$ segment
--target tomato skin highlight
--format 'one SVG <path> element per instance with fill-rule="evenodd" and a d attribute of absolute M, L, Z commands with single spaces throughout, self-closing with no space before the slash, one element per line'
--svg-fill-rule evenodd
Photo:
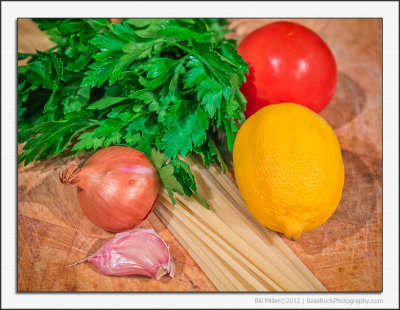
<path fill-rule="evenodd" d="M 248 101 L 245 113 L 247 118 L 266 105 L 287 102 L 293 102 L 307 107 L 317 113 L 321 112 L 329 103 L 335 92 L 337 81 L 337 69 L 334 57 L 326 43 L 315 33 L 309 29 L 296 23 L 288 22 L 276 22 L 257 29 L 248 35 L 238 46 L 238 52 L 249 65 L 249 71 L 246 82 L 242 84 L 240 89 Z"/>

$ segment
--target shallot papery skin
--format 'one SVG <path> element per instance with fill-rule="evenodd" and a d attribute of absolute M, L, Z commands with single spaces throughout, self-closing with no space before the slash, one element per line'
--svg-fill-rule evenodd
<path fill-rule="evenodd" d="M 116 276 L 131 275 L 142 275 L 151 277 L 158 280 L 164 275 L 167 274 L 174 278 L 175 266 L 171 258 L 168 246 L 166 244 L 153 229 L 133 229 L 135 230 L 116 234 L 116 236 L 99 249 L 94 255 L 86 259 L 91 262 L 98 271 L 104 274 Z"/>
<path fill-rule="evenodd" d="M 77 194 L 80 207 L 88 219 L 97 226 L 105 230 L 113 232 L 120 232 L 134 227 L 146 219 L 156 205 L 159 186 L 159 179 L 155 168 L 149 158 L 143 153 L 130 147 L 120 146 L 112 146 L 101 150 L 92 155 L 80 169 L 77 165 L 71 165 L 60 174 L 60 181 L 65 184 L 75 184 L 77 188 Z"/>

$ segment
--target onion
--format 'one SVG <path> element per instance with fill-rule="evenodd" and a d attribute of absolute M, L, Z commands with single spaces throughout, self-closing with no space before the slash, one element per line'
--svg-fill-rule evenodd
<path fill-rule="evenodd" d="M 159 187 L 159 180 L 155 169 L 151 161 L 141 152 L 130 147 L 118 146 L 113 146 L 98 151 L 87 160 L 81 169 L 76 165 L 71 165 L 60 174 L 60 181 L 65 184 L 76 184 L 79 204 L 83 212 L 92 223 L 105 230 L 113 232 L 119 232 L 133 227 L 145 220 L 155 206 Z"/>

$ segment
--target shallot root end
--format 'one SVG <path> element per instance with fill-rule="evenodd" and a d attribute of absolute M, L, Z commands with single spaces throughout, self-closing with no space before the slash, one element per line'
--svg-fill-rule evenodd
<path fill-rule="evenodd" d="M 61 172 L 59 172 L 59 178 L 61 182 L 61 183 L 69 185 L 70 184 L 74 184 L 74 178 L 80 170 L 76 164 L 72 164 L 67 168 L 65 169 Z"/>

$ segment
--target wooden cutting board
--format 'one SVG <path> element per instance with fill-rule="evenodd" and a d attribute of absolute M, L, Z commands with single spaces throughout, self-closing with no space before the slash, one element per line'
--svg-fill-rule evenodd
<path fill-rule="evenodd" d="M 382 285 L 382 44 L 382 21 L 377 19 L 300 19 L 296 21 L 314 30 L 327 42 L 336 58 L 339 73 L 336 93 L 331 103 L 321 114 L 330 124 L 337 134 L 342 150 L 346 176 L 342 199 L 334 215 L 322 226 L 312 231 L 304 233 L 297 241 L 284 240 L 325 286 L 331 291 L 382 291 Z M 70 264 L 93 253 L 114 235 L 94 226 L 83 215 L 79 207 L 74 187 L 62 185 L 58 179 L 58 172 L 73 162 L 80 163 L 87 158 L 82 156 L 68 160 L 60 157 L 25 166 L 18 166 L 18 291 L 215 291 L 216 289 L 192 258 L 153 213 L 140 227 L 153 227 L 170 247 L 171 253 L 175 260 L 177 272 L 175 278 L 164 277 L 159 281 L 139 276 L 113 277 L 101 275 L 88 262 L 66 268 Z M 18 51 L 23 52 L 32 52 L 53 46 L 32 21 L 20 19 L 18 23 Z M 257 19 L 233 19 L 230 27 L 235 30 L 229 36 L 240 41 L 253 30 L 275 20 Z"/>

